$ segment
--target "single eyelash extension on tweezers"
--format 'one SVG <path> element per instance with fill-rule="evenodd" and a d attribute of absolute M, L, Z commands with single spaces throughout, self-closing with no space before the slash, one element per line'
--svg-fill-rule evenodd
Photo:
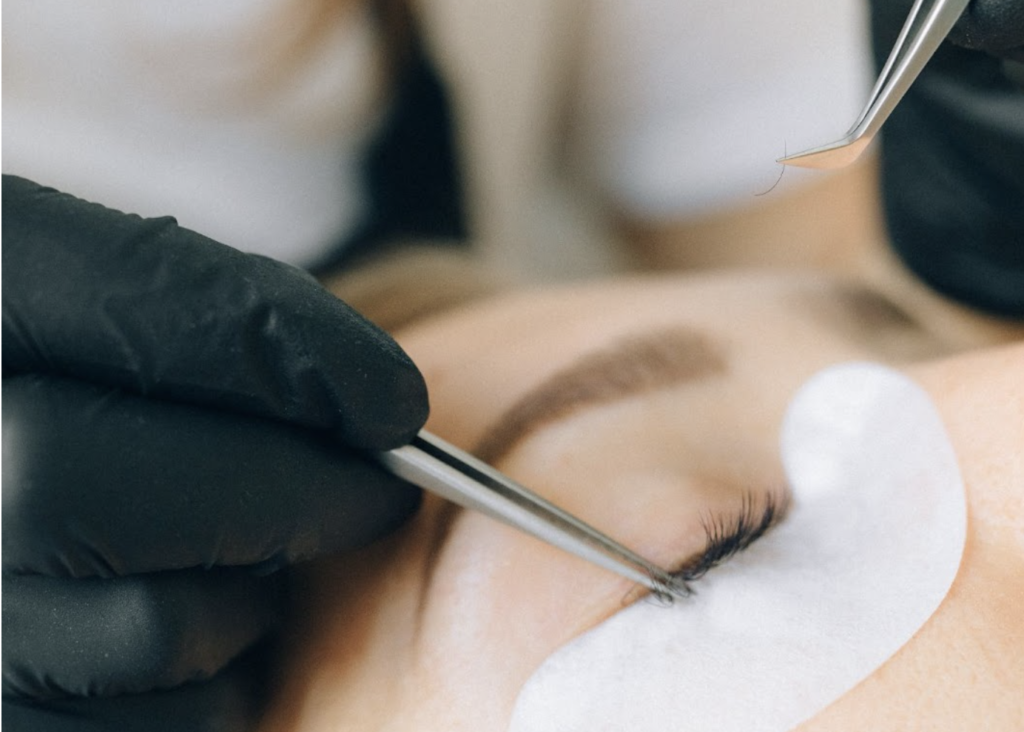
<path fill-rule="evenodd" d="M 784 516 L 788 508 L 788 493 L 767 492 L 759 501 L 751 491 L 743 495 L 740 513 L 733 515 L 720 514 L 704 516 L 702 523 L 707 539 L 705 548 L 701 554 L 670 573 L 685 596 L 696 592 L 692 585 L 709 571 L 745 549 L 761 537 Z M 660 604 L 672 605 L 678 595 L 667 590 L 652 593 L 649 598 Z"/>

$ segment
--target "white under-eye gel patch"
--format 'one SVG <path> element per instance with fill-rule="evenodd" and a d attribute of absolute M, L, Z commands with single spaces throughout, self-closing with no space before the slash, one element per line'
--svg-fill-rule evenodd
<path fill-rule="evenodd" d="M 641 601 L 554 653 L 526 683 L 516 702 L 510 729 L 518 732 L 658 729 L 783 732 L 806 720 L 867 677 L 911 638 L 942 602 L 956 574 L 964 546 L 966 527 L 965 496 L 954 453 L 935 409 L 922 389 L 895 371 L 868 363 L 833 367 L 812 378 L 794 398 L 783 426 L 782 455 L 794 496 L 790 516 L 750 548 L 696 583 L 697 594 L 668 608 Z"/>

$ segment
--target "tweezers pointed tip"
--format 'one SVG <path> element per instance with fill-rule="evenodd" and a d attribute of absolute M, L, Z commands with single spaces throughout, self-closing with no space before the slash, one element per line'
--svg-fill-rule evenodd
<path fill-rule="evenodd" d="M 827 169 L 840 166 L 828 164 L 824 164 L 814 159 L 814 152 L 810 153 L 799 153 L 776 159 L 776 163 L 786 166 L 790 166 L 808 169 Z"/>
<path fill-rule="evenodd" d="M 669 605 L 676 600 L 686 599 L 694 593 L 693 589 L 685 580 L 678 576 L 663 570 L 659 570 L 651 574 L 651 581 L 649 588 L 656 599 Z"/>
<path fill-rule="evenodd" d="M 812 169 L 827 170 L 845 167 L 856 161 L 871 142 L 871 137 L 862 137 L 854 140 L 844 140 L 785 156 L 776 160 L 779 164 Z"/>
<path fill-rule="evenodd" d="M 842 167 L 853 160 L 848 160 L 843 147 L 827 146 L 823 148 L 817 148 L 796 153 L 777 159 L 776 162 L 783 165 L 811 169 L 829 169 Z"/>

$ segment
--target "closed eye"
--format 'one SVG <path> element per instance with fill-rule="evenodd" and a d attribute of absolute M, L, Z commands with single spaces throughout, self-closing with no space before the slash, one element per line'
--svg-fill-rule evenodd
<path fill-rule="evenodd" d="M 686 327 L 658 329 L 618 341 L 604 350 L 589 353 L 534 387 L 494 423 L 472 451 L 477 457 L 492 464 L 507 456 L 516 445 L 539 429 L 588 407 L 620 401 L 634 396 L 727 374 L 728 364 L 721 344 L 703 332 Z M 675 589 L 685 595 L 693 591 L 690 585 L 712 569 L 748 547 L 783 517 L 788 504 L 788 493 L 784 491 L 760 493 L 746 492 L 737 512 L 706 516 L 702 522 L 707 537 L 703 551 L 682 561 L 672 573 Z M 671 601 L 673 591 L 654 592 L 660 600 Z M 624 598 L 624 605 L 636 599 L 637 595 L 633 591 Z"/>

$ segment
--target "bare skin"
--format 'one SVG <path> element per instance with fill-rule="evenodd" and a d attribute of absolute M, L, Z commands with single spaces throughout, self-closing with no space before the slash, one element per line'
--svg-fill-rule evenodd
<path fill-rule="evenodd" d="M 820 174 L 818 179 L 782 195 L 768 192 L 743 206 L 697 218 L 655 221 L 622 215 L 618 218 L 623 246 L 633 267 L 641 271 L 714 270 L 739 267 L 822 272 L 861 281 L 905 310 L 938 338 L 966 347 L 976 347 L 1017 337 L 1019 325 L 1009 324 L 956 305 L 928 288 L 902 264 L 890 248 L 881 206 L 878 153 L 869 150 L 858 162 L 843 169 Z"/>
<path fill-rule="evenodd" d="M 622 215 L 619 219 L 627 252 L 634 266 L 644 270 L 697 269 L 756 266 L 816 269 L 835 273 L 850 274 L 856 271 L 863 253 L 877 241 L 885 241 L 878 195 L 878 164 L 873 154 L 865 159 L 840 171 L 819 175 L 817 179 L 784 193 L 768 190 L 750 200 L 743 206 L 707 214 L 702 217 L 655 221 Z"/>
<path fill-rule="evenodd" d="M 1019 694 L 1024 685 L 1024 534 L 1024 389 L 1019 375 L 1024 372 L 1024 345 L 982 352 L 909 369 L 912 376 L 929 392 L 938 407 L 957 452 L 966 487 L 969 517 L 967 543 L 959 573 L 943 604 L 918 634 L 879 670 L 799 730 L 803 732 L 867 729 L 882 731 L 916 729 L 943 730 L 1010 730 L 1024 727 L 1024 705 Z"/>
<path fill-rule="evenodd" d="M 706 511 L 729 516 L 747 494 L 761 500 L 783 483 L 777 448 L 778 425 L 793 391 L 814 372 L 831 363 L 863 358 L 897 364 L 940 358 L 961 346 L 935 337 L 931 328 L 869 292 L 815 276 L 729 275 L 646 279 L 511 296 L 420 324 L 400 333 L 400 341 L 424 371 L 434 402 L 430 430 L 470 449 L 526 394 L 577 359 L 643 332 L 698 334 L 719 355 L 722 367 L 643 394 L 585 406 L 535 426 L 501 452 L 495 464 L 507 473 L 659 562 L 672 565 L 700 550 L 705 540 L 699 520 Z M 522 683 L 556 648 L 610 616 L 639 594 L 629 583 L 476 514 L 454 511 L 429 496 L 423 512 L 404 531 L 353 559 L 322 562 L 310 571 L 297 613 L 280 691 L 265 728 L 277 730 L 503 730 Z M 885 666 L 805 726 L 813 730 L 905 729 L 907 720 L 931 714 L 930 729 L 975 728 L 979 707 L 1004 728 L 1024 707 L 1007 689 L 1024 687 L 1019 626 L 1024 628 L 1024 547 L 1021 543 L 1023 463 L 1006 457 L 1024 454 L 1024 393 L 1012 375 L 1024 369 L 1024 347 L 906 367 L 939 404 L 964 467 L 971 518 L 968 550 L 953 590 L 933 619 Z"/>

